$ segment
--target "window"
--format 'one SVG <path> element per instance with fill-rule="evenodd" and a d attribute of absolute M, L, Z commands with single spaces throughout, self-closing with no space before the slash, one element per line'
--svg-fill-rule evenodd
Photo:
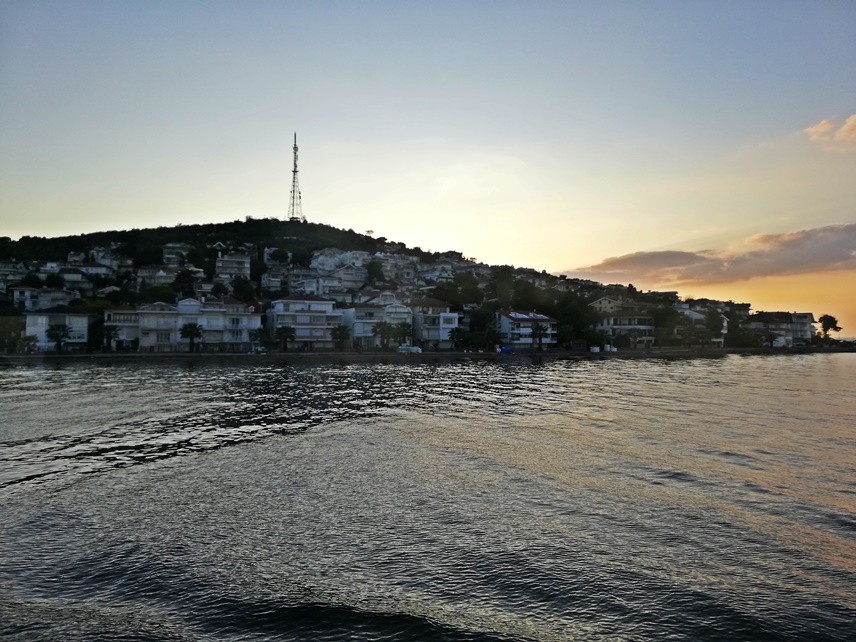
<path fill-rule="evenodd" d="M 236 327 L 240 327 L 241 322 L 240 318 L 234 317 L 233 317 L 229 319 L 230 326 L 234 328 Z"/>
<path fill-rule="evenodd" d="M 156 337 L 157 343 L 170 343 L 170 338 L 171 336 L 169 332 L 157 332 Z"/>

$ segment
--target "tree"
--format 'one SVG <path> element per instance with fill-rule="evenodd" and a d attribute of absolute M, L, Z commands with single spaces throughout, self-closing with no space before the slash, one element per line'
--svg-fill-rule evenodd
<path fill-rule="evenodd" d="M 255 291 L 252 283 L 250 280 L 243 277 L 235 277 L 231 283 L 233 296 L 237 299 L 244 302 L 252 302 L 255 298 Z"/>
<path fill-rule="evenodd" d="M 539 323 L 535 323 L 531 329 L 531 337 L 535 342 L 537 339 L 538 351 L 543 351 L 543 338 L 547 333 L 547 329 L 543 325 Z"/>
<path fill-rule="evenodd" d="M 384 349 L 388 349 L 390 340 L 395 337 L 396 329 L 391 323 L 385 321 L 381 321 L 373 325 L 372 332 L 373 335 L 380 338 L 381 342 L 381 347 Z"/>
<path fill-rule="evenodd" d="M 413 325 L 409 322 L 404 321 L 395 326 L 395 332 L 394 337 L 398 342 L 403 342 L 412 340 L 413 334 Z"/>
<path fill-rule="evenodd" d="M 195 295 L 194 288 L 195 276 L 190 270 L 183 268 L 178 271 L 171 286 L 174 291 L 184 297 L 192 297 Z"/>
<path fill-rule="evenodd" d="M 366 264 L 367 276 L 368 282 L 373 284 L 375 283 L 385 281 L 381 260 L 373 259 Z"/>
<path fill-rule="evenodd" d="M 223 283 L 218 282 L 213 285 L 211 292 L 211 296 L 219 298 L 228 294 L 228 290 Z"/>
<path fill-rule="evenodd" d="M 48 340 L 54 342 L 56 347 L 56 352 L 60 353 L 62 350 L 63 342 L 71 336 L 71 329 L 65 324 L 56 324 L 49 326 L 46 332 L 46 336 Z"/>
<path fill-rule="evenodd" d="M 188 322 L 183 325 L 180 330 L 180 338 L 189 340 L 189 352 L 194 352 L 194 343 L 196 339 L 202 339 L 202 328 L 198 323 Z"/>
<path fill-rule="evenodd" d="M 294 328 L 287 326 L 282 326 L 275 329 L 275 339 L 280 345 L 283 351 L 287 351 L 288 346 L 287 345 L 289 341 L 294 341 L 296 336 Z"/>
<path fill-rule="evenodd" d="M 450 330 L 449 335 L 451 342 L 456 350 L 463 350 L 469 347 L 470 341 L 470 334 L 462 327 L 456 327 Z"/>
<path fill-rule="evenodd" d="M 348 326 L 342 325 L 340 324 L 333 328 L 331 332 L 333 340 L 338 350 L 343 351 L 350 337 L 350 330 Z"/>
<path fill-rule="evenodd" d="M 651 309 L 650 314 L 653 319 L 655 328 L 654 332 L 657 345 L 659 346 L 680 345 L 680 340 L 677 336 L 678 327 L 684 329 L 689 323 L 688 319 L 672 307 L 662 306 Z"/>
<path fill-rule="evenodd" d="M 818 321 L 821 325 L 822 332 L 824 339 L 829 338 L 829 331 L 840 332 L 842 328 L 838 326 L 837 318 L 831 315 L 825 314 L 820 317 Z"/>
<path fill-rule="evenodd" d="M 28 287 L 39 288 L 43 287 L 44 283 L 43 282 L 36 272 L 29 271 L 23 278 L 18 285 Z"/>
<path fill-rule="evenodd" d="M 273 261 L 283 264 L 288 264 L 291 260 L 291 253 L 287 250 L 282 248 L 278 248 L 269 253 L 269 258 Z"/>
<path fill-rule="evenodd" d="M 65 287 L 65 283 L 59 274 L 51 273 L 46 275 L 44 285 L 49 288 L 62 289 Z"/>
<path fill-rule="evenodd" d="M 705 326 L 711 333 L 712 337 L 717 338 L 721 337 L 724 324 L 723 318 L 721 313 L 714 309 L 712 309 L 707 311 L 705 318 Z"/>
<path fill-rule="evenodd" d="M 103 329 L 103 335 L 104 343 L 106 347 L 108 352 L 111 351 L 113 342 L 117 339 L 119 332 L 119 327 L 112 325 L 105 325 Z"/>

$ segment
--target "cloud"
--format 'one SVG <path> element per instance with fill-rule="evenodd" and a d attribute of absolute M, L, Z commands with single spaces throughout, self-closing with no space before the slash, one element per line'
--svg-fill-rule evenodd
<path fill-rule="evenodd" d="M 746 280 L 758 277 L 800 274 L 836 270 L 856 270 L 856 222 L 779 234 L 754 235 L 724 250 L 638 252 L 606 259 L 598 264 L 566 272 L 572 276 L 614 283 L 643 283 L 664 287 L 681 287 L 690 285 L 722 283 Z"/>
<path fill-rule="evenodd" d="M 810 141 L 821 144 L 826 149 L 833 151 L 856 151 L 856 113 L 846 119 L 840 127 L 833 120 L 825 119 L 801 131 L 808 136 Z"/>
<path fill-rule="evenodd" d="M 847 118 L 844 124 L 834 135 L 834 140 L 838 142 L 856 145 L 856 113 Z"/>

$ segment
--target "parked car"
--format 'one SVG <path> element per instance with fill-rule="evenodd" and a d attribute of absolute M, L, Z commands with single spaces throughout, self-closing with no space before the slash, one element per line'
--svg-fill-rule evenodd
<path fill-rule="evenodd" d="M 416 346 L 400 345 L 397 349 L 397 353 L 408 354 L 418 354 L 422 353 L 421 347 Z"/>

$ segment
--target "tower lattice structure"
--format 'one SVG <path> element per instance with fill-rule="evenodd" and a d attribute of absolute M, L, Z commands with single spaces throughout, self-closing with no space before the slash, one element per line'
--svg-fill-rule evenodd
<path fill-rule="evenodd" d="M 302 209 L 301 194 L 298 179 L 298 148 L 296 140 L 296 132 L 294 136 L 293 156 L 294 154 L 293 175 L 288 221 L 297 222 L 306 222 L 306 218 L 303 214 Z"/>

